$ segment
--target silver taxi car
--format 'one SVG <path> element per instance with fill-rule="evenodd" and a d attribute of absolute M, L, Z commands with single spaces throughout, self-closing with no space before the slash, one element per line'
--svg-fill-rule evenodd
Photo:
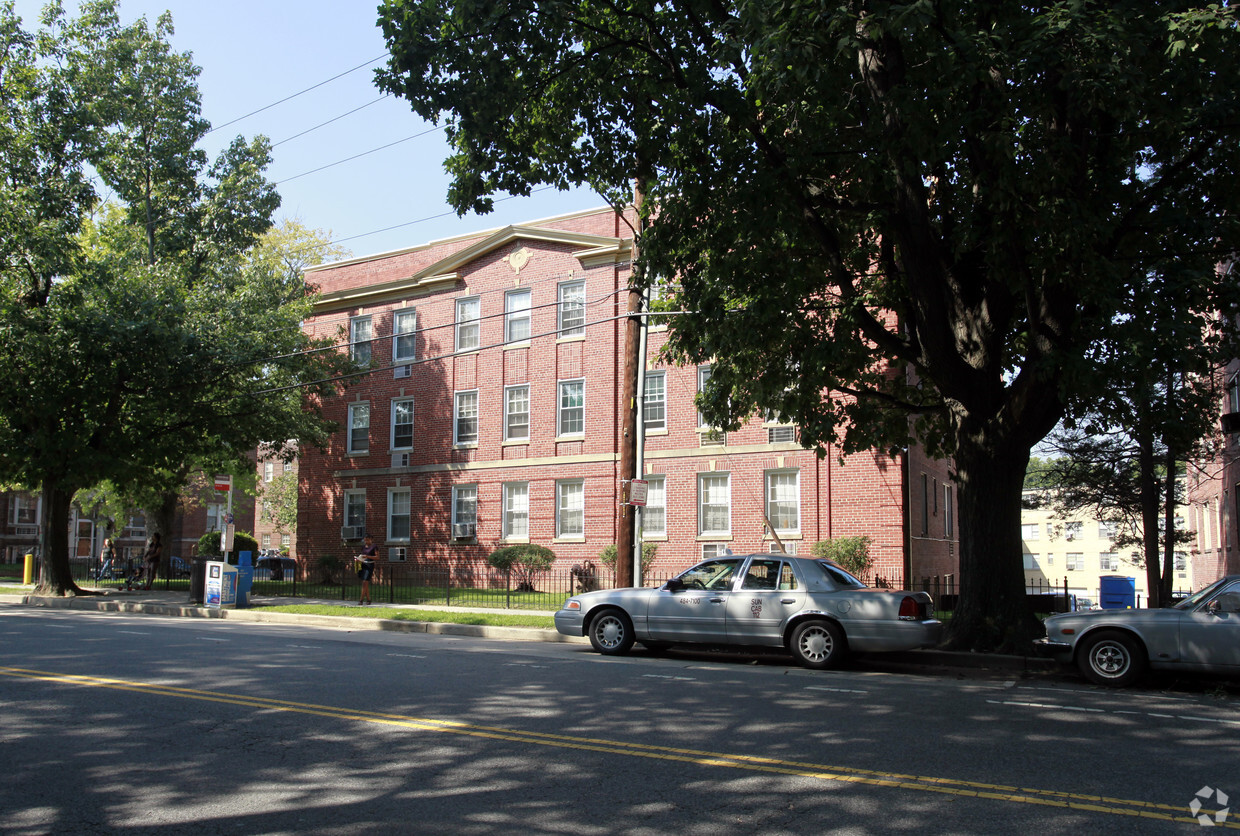
<path fill-rule="evenodd" d="M 658 588 L 628 588 L 584 593 L 569 598 L 555 615 L 556 629 L 563 635 L 588 636 L 595 651 L 610 655 L 626 654 L 636 642 L 654 650 L 687 643 L 787 648 L 800 664 L 813 669 L 833 668 L 849 652 L 891 651 L 933 647 L 939 643 L 943 624 L 933 617 L 932 601 L 928 593 L 872 589 L 830 560 L 762 553 L 749 555 L 729 555 L 700 562 Z"/>
<path fill-rule="evenodd" d="M 1053 615 L 1045 618 L 1046 636 L 1035 643 L 1040 651 L 1067 664 L 1075 664 L 1084 676 L 1096 685 L 1123 687 L 1134 683 L 1149 669 L 1190 671 L 1240 675 L 1240 574 L 1222 578 L 1170 608 L 1094 610 Z"/>

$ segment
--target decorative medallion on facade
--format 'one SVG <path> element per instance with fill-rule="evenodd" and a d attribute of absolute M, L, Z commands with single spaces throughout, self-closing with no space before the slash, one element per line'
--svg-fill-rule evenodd
<path fill-rule="evenodd" d="M 502 261 L 508 263 L 515 273 L 519 275 L 520 271 L 528 264 L 533 254 L 529 247 L 523 247 L 509 255 L 503 257 Z"/>

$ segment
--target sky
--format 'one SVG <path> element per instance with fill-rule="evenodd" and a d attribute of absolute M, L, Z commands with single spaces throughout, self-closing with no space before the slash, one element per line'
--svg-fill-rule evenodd
<path fill-rule="evenodd" d="M 562 193 L 547 189 L 526 198 L 497 195 L 494 213 L 458 217 L 445 200 L 449 180 L 442 166 L 449 152 L 443 130 L 421 120 L 402 98 L 382 97 L 372 78 L 387 50 L 377 23 L 376 0 L 120 0 L 120 17 L 125 24 L 145 15 L 152 28 L 159 14 L 170 11 L 176 31 L 170 41 L 178 52 L 191 52 L 198 67 L 203 115 L 214 127 L 201 143 L 211 160 L 237 136 L 266 135 L 275 145 L 269 175 L 283 198 L 277 218 L 296 218 L 311 229 L 321 229 L 356 256 L 387 252 L 450 237 L 602 206 L 604 201 L 588 189 Z M 27 29 L 35 29 L 43 0 L 17 0 L 15 6 Z M 68 15 L 76 15 L 77 0 L 64 0 Z"/>

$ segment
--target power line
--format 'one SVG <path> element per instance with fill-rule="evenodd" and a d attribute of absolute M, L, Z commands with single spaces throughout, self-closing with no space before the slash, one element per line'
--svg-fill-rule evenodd
<path fill-rule="evenodd" d="M 331 163 L 277 181 L 273 185 L 278 186 L 300 178 L 368 155 L 423 136 L 442 129 L 437 126 L 415 134 Z"/>
<path fill-rule="evenodd" d="M 391 97 L 389 93 L 385 95 L 319 124 L 286 138 L 272 144 L 270 147 L 274 148 L 326 126 L 386 99 Z"/>
<path fill-rule="evenodd" d="M 318 88 L 338 79 L 371 65 L 390 56 L 390 52 L 385 52 L 384 54 L 318 83 L 251 112 L 211 128 L 204 136 L 213 132 L 237 123 Z"/>

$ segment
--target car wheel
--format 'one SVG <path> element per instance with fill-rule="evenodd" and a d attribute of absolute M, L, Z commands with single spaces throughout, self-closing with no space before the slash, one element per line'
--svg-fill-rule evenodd
<path fill-rule="evenodd" d="M 627 653 L 634 643 L 634 633 L 631 620 L 622 610 L 608 608 L 596 615 L 591 621 L 588 633 L 591 644 L 597 652 L 607 655 L 622 655 Z"/>
<path fill-rule="evenodd" d="M 799 663 L 805 667 L 820 670 L 827 669 L 838 665 L 846 651 L 844 634 L 841 628 L 832 621 L 816 619 L 801 623 L 793 631 L 790 643 L 790 650 Z"/>
<path fill-rule="evenodd" d="M 1143 649 L 1133 637 L 1117 631 L 1103 631 L 1085 637 L 1077 653 L 1077 664 L 1084 676 L 1095 684 L 1110 687 L 1125 687 L 1136 682 L 1145 671 L 1146 661 Z"/>

